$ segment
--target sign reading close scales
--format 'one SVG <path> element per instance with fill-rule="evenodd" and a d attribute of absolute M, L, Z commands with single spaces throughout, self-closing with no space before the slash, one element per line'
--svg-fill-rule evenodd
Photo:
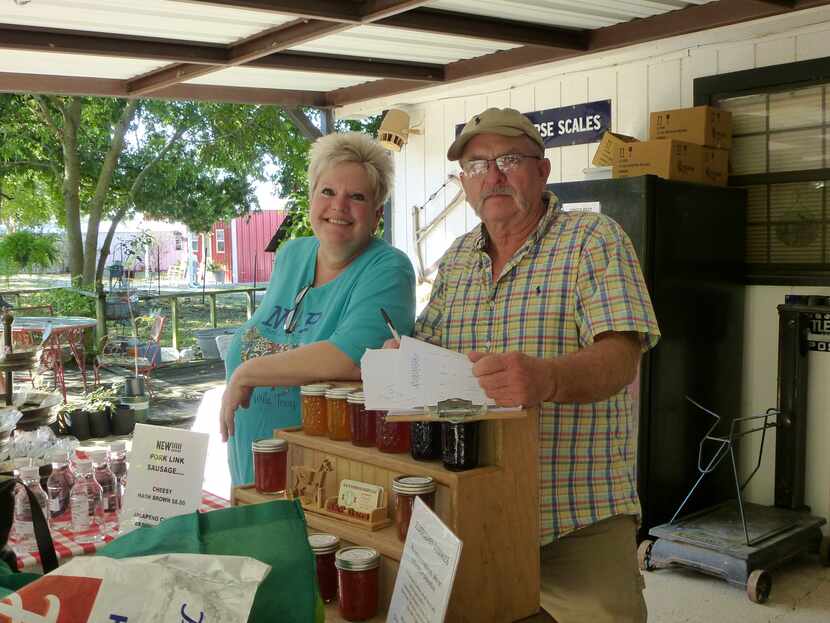
<path fill-rule="evenodd" d="M 611 99 L 592 102 L 525 113 L 525 114 L 539 131 L 543 139 L 546 148 L 550 148 L 599 142 L 604 132 L 611 129 Z M 457 124 L 456 129 L 456 136 L 460 133 L 465 124 Z"/>

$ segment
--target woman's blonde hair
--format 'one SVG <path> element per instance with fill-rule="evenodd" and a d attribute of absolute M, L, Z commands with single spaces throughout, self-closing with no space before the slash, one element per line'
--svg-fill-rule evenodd
<path fill-rule="evenodd" d="M 314 196 L 320 176 L 328 169 L 342 163 L 354 163 L 361 164 L 365 170 L 372 189 L 376 207 L 383 205 L 391 194 L 394 178 L 394 165 L 390 154 L 375 140 L 366 134 L 355 132 L 329 134 L 317 139 L 311 148 L 310 154 L 311 158 L 308 173 L 310 194 Z"/>

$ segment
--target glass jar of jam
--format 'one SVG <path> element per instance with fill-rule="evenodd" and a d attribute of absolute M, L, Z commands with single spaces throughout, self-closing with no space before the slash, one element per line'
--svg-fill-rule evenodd
<path fill-rule="evenodd" d="M 415 499 L 419 497 L 429 508 L 434 509 L 436 485 L 432 477 L 403 475 L 393 479 L 392 488 L 394 496 L 394 514 L 399 540 L 405 542 L 412 514 Z"/>
<path fill-rule="evenodd" d="M 415 460 L 432 460 L 441 458 L 441 422 L 412 422 L 410 435 L 411 455 Z"/>
<path fill-rule="evenodd" d="M 267 438 L 255 440 L 252 444 L 255 486 L 256 492 L 274 495 L 284 493 L 286 488 L 287 458 L 287 443 L 284 439 Z"/>
<path fill-rule="evenodd" d="M 362 391 L 350 393 L 347 397 L 352 444 L 356 446 L 367 447 L 375 446 L 376 442 L 376 434 L 378 411 L 366 410 L 364 404 L 364 395 Z"/>
<path fill-rule="evenodd" d="M 336 552 L 335 563 L 338 573 L 339 607 L 340 614 L 346 621 L 361 621 L 374 617 L 378 611 L 380 554 L 375 550 L 368 547 L 345 547 Z"/>
<path fill-rule="evenodd" d="M 308 540 L 316 560 L 316 570 L 319 590 L 322 600 L 326 603 L 331 603 L 337 598 L 338 588 L 337 570 L 335 566 L 335 554 L 339 547 L 340 541 L 336 535 L 320 533 L 309 535 Z"/>
<path fill-rule="evenodd" d="M 331 386 L 324 384 L 313 384 L 301 386 L 300 391 L 302 402 L 302 418 L 303 430 L 305 434 L 317 436 L 326 435 L 328 432 L 325 392 Z"/>
<path fill-rule="evenodd" d="M 479 421 L 473 422 L 442 422 L 442 461 L 445 468 L 452 471 L 462 471 L 478 467 L 479 429 Z"/>
<path fill-rule="evenodd" d="M 385 416 L 385 412 L 379 412 L 377 419 L 376 438 L 376 446 L 381 452 L 392 453 L 404 453 L 409 451 L 410 447 L 410 422 L 387 422 Z"/>
<path fill-rule="evenodd" d="M 351 439 L 351 433 L 348 415 L 348 409 L 346 397 L 356 389 L 353 387 L 332 387 L 326 390 L 326 408 L 328 423 L 328 435 L 331 440 L 342 441 L 347 441 Z"/>

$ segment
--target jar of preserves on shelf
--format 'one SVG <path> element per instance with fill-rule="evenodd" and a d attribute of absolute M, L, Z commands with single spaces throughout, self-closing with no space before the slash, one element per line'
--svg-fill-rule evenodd
<path fill-rule="evenodd" d="M 284 439 L 267 438 L 253 441 L 252 443 L 255 488 L 258 493 L 275 495 L 285 493 L 287 477 L 287 443 Z"/>
<path fill-rule="evenodd" d="M 415 499 L 420 498 L 430 509 L 434 509 L 436 485 L 432 477 L 426 476 L 401 475 L 393 480 L 392 487 L 394 498 L 394 514 L 399 540 L 405 542 L 412 514 Z"/>
<path fill-rule="evenodd" d="M 364 395 L 362 391 L 350 393 L 347 397 L 352 444 L 356 446 L 366 447 L 375 446 L 378 412 L 373 410 L 366 410 L 364 403 Z"/>
<path fill-rule="evenodd" d="M 305 434 L 319 436 L 328 434 L 328 430 L 325 393 L 330 386 L 326 384 L 311 384 L 301 386 L 300 391 L 302 401 L 302 405 L 301 409 L 303 430 Z"/>
<path fill-rule="evenodd" d="M 410 422 L 402 422 L 386 421 L 386 412 L 378 412 L 376 432 L 376 446 L 381 452 L 392 453 L 405 453 L 409 451 L 410 447 Z"/>
<path fill-rule="evenodd" d="M 479 437 L 479 421 L 472 422 L 442 422 L 442 461 L 445 468 L 452 471 L 462 471 L 478 467 Z"/>
<path fill-rule="evenodd" d="M 337 598 L 338 588 L 337 570 L 335 564 L 335 556 L 340 544 L 339 538 L 334 535 L 322 533 L 308 535 L 308 540 L 316 560 L 316 569 L 319 589 L 322 600 L 326 603 L 331 603 Z"/>
<path fill-rule="evenodd" d="M 337 551 L 335 560 L 338 576 L 339 606 L 340 615 L 347 621 L 363 621 L 373 617 L 378 613 L 380 556 L 375 549 L 367 547 L 346 547 Z"/>
<path fill-rule="evenodd" d="M 441 458 L 441 422 L 412 422 L 410 435 L 411 455 L 415 460 L 432 460 Z"/>
<path fill-rule="evenodd" d="M 342 441 L 347 441 L 351 439 L 351 433 L 348 415 L 349 416 L 346 398 L 349 394 L 355 391 L 355 387 L 330 387 L 326 392 L 326 408 L 328 423 L 328 435 L 331 440 Z"/>

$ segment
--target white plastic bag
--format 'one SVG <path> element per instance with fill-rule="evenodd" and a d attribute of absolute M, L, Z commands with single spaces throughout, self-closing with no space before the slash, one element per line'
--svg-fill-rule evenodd
<path fill-rule="evenodd" d="M 0 601 L 0 623 L 247 623 L 257 587 L 270 571 L 270 566 L 248 557 L 192 554 L 165 554 L 117 560 L 101 556 L 76 558 Z"/>

